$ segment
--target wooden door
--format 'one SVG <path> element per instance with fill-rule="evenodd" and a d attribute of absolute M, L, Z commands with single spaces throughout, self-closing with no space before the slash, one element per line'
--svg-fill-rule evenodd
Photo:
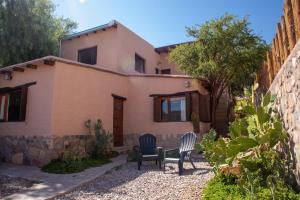
<path fill-rule="evenodd" d="M 123 101 L 125 100 L 118 98 L 114 97 L 113 104 L 113 136 L 114 146 L 118 147 L 119 146 L 123 146 Z"/>

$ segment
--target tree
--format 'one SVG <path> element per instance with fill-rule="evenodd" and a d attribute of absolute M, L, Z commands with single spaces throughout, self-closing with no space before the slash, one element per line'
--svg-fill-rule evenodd
<path fill-rule="evenodd" d="M 1 46 L 0 55 L 0 66 L 4 67 L 5 66 L 30 60 L 48 55 L 58 55 L 59 47 L 59 42 L 64 36 L 72 31 L 78 25 L 69 19 L 59 18 L 54 15 L 55 5 L 49 0 L 0 0 L 0 48 Z"/>
<path fill-rule="evenodd" d="M 171 61 L 176 63 L 179 68 L 195 78 L 206 78 L 208 83 L 208 90 L 210 91 L 211 109 L 211 115 L 212 127 L 215 128 L 216 111 L 220 98 L 226 89 L 231 95 L 241 94 L 244 87 L 248 87 L 253 84 L 256 72 L 261 65 L 266 51 L 268 47 L 265 42 L 250 29 L 248 20 L 247 18 L 239 19 L 231 15 L 225 14 L 224 16 L 207 22 L 200 26 L 199 25 L 187 28 L 187 34 L 195 39 L 195 42 L 186 43 L 178 46 L 171 51 L 170 57 Z"/>

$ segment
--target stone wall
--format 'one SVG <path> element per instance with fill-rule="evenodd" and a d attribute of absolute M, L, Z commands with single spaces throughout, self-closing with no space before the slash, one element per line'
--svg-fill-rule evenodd
<path fill-rule="evenodd" d="M 285 128 L 291 137 L 290 145 L 294 162 L 295 174 L 298 182 L 300 185 L 300 40 L 293 50 L 288 58 L 282 66 L 279 72 L 276 76 L 269 89 L 276 97 L 276 108 L 284 123 Z"/>
<path fill-rule="evenodd" d="M 180 140 L 181 136 L 185 133 L 175 134 L 160 134 L 150 133 L 153 134 L 156 138 L 158 148 L 159 147 L 168 148 L 172 149 L 173 148 L 178 148 L 180 143 Z M 126 146 L 130 148 L 130 149 L 134 146 L 139 144 L 138 140 L 139 136 L 140 136 L 145 133 L 139 133 L 141 134 L 133 133 L 135 134 L 124 135 L 124 146 Z M 204 123 L 200 122 L 200 134 L 197 134 L 197 139 L 199 142 L 202 138 L 203 134 L 207 133 L 210 129 L 210 123 Z"/>
<path fill-rule="evenodd" d="M 78 135 L 74 136 L 53 137 L 39 136 L 0 136 L 0 160 L 16 164 L 21 164 L 30 165 L 41 166 L 47 163 L 53 159 L 60 157 L 65 152 L 69 152 L 74 153 L 77 155 L 85 155 L 91 145 L 90 145 L 93 141 L 92 136 L 86 135 Z"/>

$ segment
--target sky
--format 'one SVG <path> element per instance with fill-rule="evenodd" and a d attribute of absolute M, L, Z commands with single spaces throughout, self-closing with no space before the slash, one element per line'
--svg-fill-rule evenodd
<path fill-rule="evenodd" d="M 78 23 L 78 27 L 76 32 L 104 24 L 114 19 L 118 21 L 139 35 L 150 43 L 155 47 L 184 42 L 191 40 L 192 38 L 188 37 L 185 30 L 188 27 L 201 24 L 208 20 L 222 16 L 226 13 L 233 14 L 241 18 L 248 15 L 252 30 L 270 44 L 276 32 L 276 23 L 280 22 L 280 17 L 283 13 L 283 0 L 52 0 L 56 6 L 56 15 L 60 17 L 70 18 Z"/>

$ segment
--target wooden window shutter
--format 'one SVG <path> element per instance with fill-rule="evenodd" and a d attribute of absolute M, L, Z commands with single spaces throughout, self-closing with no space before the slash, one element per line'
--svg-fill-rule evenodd
<path fill-rule="evenodd" d="M 160 122 L 161 120 L 161 101 L 159 97 L 156 96 L 153 98 L 154 102 L 153 100 L 154 104 L 153 102 L 154 108 L 154 121 L 156 122 Z"/>
<path fill-rule="evenodd" d="M 209 122 L 211 121 L 210 110 L 210 95 L 208 94 L 209 95 L 204 95 L 200 94 L 200 98 L 199 99 L 200 103 L 199 103 L 200 121 L 203 122 Z"/>
<path fill-rule="evenodd" d="M 21 100 L 20 111 L 19 120 L 21 121 L 25 121 L 26 114 L 26 110 L 27 100 L 28 87 L 22 87 L 21 92 Z"/>
<path fill-rule="evenodd" d="M 0 93 L 0 121 L 5 121 L 7 120 L 7 116 L 8 102 L 8 94 L 2 93 Z"/>
<path fill-rule="evenodd" d="M 185 94 L 186 98 L 186 120 L 189 121 L 191 120 L 191 94 L 189 93 L 187 93 Z"/>
<path fill-rule="evenodd" d="M 199 117 L 199 93 L 195 92 L 193 93 L 191 93 L 191 113 L 195 113 L 195 115 Z"/>

